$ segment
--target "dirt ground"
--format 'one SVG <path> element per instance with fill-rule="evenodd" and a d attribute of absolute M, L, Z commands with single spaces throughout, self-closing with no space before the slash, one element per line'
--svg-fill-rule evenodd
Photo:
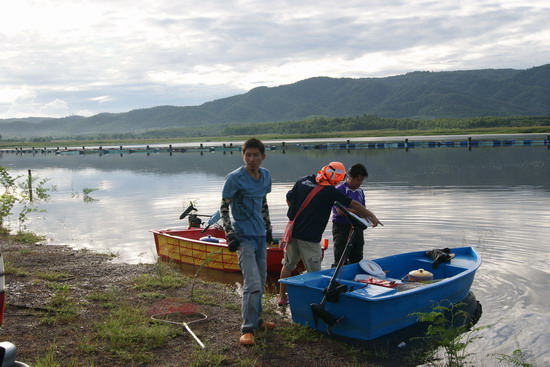
<path fill-rule="evenodd" d="M 234 286 L 200 281 L 194 287 L 215 296 L 220 301 L 197 305 L 197 310 L 207 315 L 209 320 L 193 325 L 192 329 L 207 347 L 202 351 L 187 332 L 183 331 L 164 344 L 154 349 L 154 362 L 137 364 L 124 362 L 101 350 L 91 353 L 82 347 L 82 341 L 96 337 L 93 331 L 93 324 L 105 319 L 113 310 L 89 301 L 91 295 L 116 288 L 117 297 L 125 303 L 151 311 L 160 300 L 142 298 L 138 295 L 143 292 L 132 288 L 132 281 L 142 274 L 155 274 L 155 264 L 128 264 L 112 263 L 110 256 L 87 251 L 76 251 L 64 246 L 16 243 L 9 239 L 0 239 L 1 250 L 6 264 L 6 307 L 3 324 L 0 330 L 0 341 L 10 341 L 17 346 L 18 360 L 34 365 L 45 355 L 49 354 L 57 363 L 47 366 L 189 366 L 319 366 L 340 366 L 403 365 L 388 362 L 370 364 L 376 361 L 370 357 L 367 364 L 365 351 L 321 335 L 313 340 L 288 340 L 288 333 L 295 325 L 275 304 L 268 310 L 264 310 L 264 317 L 277 323 L 277 329 L 267 331 L 258 337 L 259 343 L 253 347 L 239 346 L 240 329 L 240 298 Z M 46 322 L 52 297 L 62 286 L 77 306 L 77 316 L 69 322 Z M 189 289 L 172 288 L 157 290 L 167 299 L 184 299 L 189 293 Z M 39 274 L 49 272 L 66 274 L 61 279 L 45 280 Z"/>

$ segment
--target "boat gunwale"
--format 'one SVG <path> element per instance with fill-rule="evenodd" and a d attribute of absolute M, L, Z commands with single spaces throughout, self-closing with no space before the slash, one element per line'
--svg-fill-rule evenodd
<path fill-rule="evenodd" d="M 468 257 L 472 259 L 472 266 L 466 267 L 456 266 L 464 269 L 464 270 L 452 276 L 440 279 L 433 283 L 429 283 L 424 286 L 414 288 L 397 292 L 391 292 L 385 295 L 366 296 L 366 295 L 357 293 L 356 290 L 348 291 L 341 294 L 341 296 L 353 298 L 369 302 L 381 302 L 386 301 L 390 298 L 394 299 L 398 298 L 409 297 L 417 293 L 432 292 L 460 278 L 467 276 L 471 273 L 475 273 L 480 267 L 482 262 L 474 246 L 455 247 L 454 249 L 462 248 L 469 249 L 473 255 Z M 296 286 L 323 290 L 323 288 L 306 285 L 304 280 L 291 279 L 297 277 L 289 277 L 291 278 L 280 279 L 279 282 Z M 413 251 L 415 252 L 404 253 L 391 255 L 376 259 L 372 259 L 375 263 L 377 260 L 389 258 L 394 256 L 407 255 L 414 257 L 417 255 L 424 255 L 426 251 Z M 330 280 L 336 268 L 331 268 L 322 270 L 316 273 L 326 272 L 319 276 Z M 346 281 L 364 285 L 363 283 L 348 279 L 341 279 Z M 388 278 L 394 280 L 399 280 L 401 279 Z M 448 264 L 442 264 L 443 267 Z"/>

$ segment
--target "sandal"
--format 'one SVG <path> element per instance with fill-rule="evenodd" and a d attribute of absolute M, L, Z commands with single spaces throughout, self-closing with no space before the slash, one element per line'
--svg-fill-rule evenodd
<path fill-rule="evenodd" d="M 280 306 L 284 306 L 288 305 L 288 296 L 285 292 L 285 295 L 279 298 L 277 303 L 279 307 Z"/>

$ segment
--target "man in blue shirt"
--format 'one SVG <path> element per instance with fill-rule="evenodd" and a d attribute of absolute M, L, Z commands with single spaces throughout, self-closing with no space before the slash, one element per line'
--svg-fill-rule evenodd
<path fill-rule="evenodd" d="M 272 242 L 272 231 L 266 197 L 267 193 L 271 192 L 271 176 L 268 170 L 259 166 L 266 157 L 264 144 L 259 139 L 251 138 L 242 145 L 242 156 L 244 165 L 228 174 L 222 192 L 222 201 L 220 209 L 222 222 L 226 235 L 229 251 L 237 251 L 239 263 L 243 277 L 243 290 L 241 311 L 243 320 L 241 327 L 242 335 L 239 342 L 243 345 L 254 345 L 254 334 L 257 330 L 276 327 L 274 323 L 261 320 L 263 290 L 267 276 L 267 248 L 266 243 Z M 230 219 L 229 208 L 233 219 L 233 226 Z"/>

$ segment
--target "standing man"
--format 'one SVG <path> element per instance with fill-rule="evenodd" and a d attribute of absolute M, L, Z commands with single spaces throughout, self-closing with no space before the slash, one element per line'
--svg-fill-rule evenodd
<path fill-rule="evenodd" d="M 340 162 L 331 162 L 314 175 L 306 176 L 298 180 L 287 194 L 286 199 L 289 206 L 287 215 L 290 220 L 294 219 L 296 213 L 311 190 L 318 185 L 324 186 L 313 198 L 309 204 L 302 212 L 294 223 L 292 238 L 285 251 L 280 275 L 281 279 L 289 277 L 301 258 L 307 271 L 311 272 L 321 270 L 321 259 L 322 253 L 320 243 L 322 236 L 328 222 L 334 202 L 339 201 L 344 206 L 353 208 L 360 216 L 369 220 L 374 227 L 381 223 L 375 215 L 358 202 L 348 197 L 334 187 L 345 178 L 346 173 L 344 165 Z M 278 304 L 282 306 L 287 304 L 286 286 L 281 283 Z"/>
<path fill-rule="evenodd" d="M 220 209 L 222 222 L 226 235 L 229 251 L 237 252 L 240 268 L 243 276 L 242 315 L 243 322 L 241 326 L 242 335 L 239 342 L 243 345 L 254 345 L 254 333 L 259 329 L 274 328 L 276 324 L 261 320 L 262 306 L 262 297 L 267 275 L 267 249 L 266 242 L 272 242 L 272 232 L 266 196 L 271 190 L 271 176 L 268 170 L 259 166 L 266 157 L 264 144 L 259 139 L 251 138 L 242 144 L 242 156 L 244 165 L 228 174 L 222 192 L 222 201 Z M 233 219 L 233 226 L 230 219 L 229 208 Z"/>
<path fill-rule="evenodd" d="M 348 238 L 353 227 L 343 212 L 335 206 L 333 206 L 332 213 L 332 225 L 334 257 L 334 266 L 338 264 L 346 246 Z M 364 165 L 359 163 L 354 165 L 349 169 L 347 179 L 343 182 L 337 185 L 336 189 L 348 197 L 358 202 L 365 207 L 365 196 L 363 190 L 359 187 L 363 184 L 364 179 L 368 177 L 368 172 Z M 356 236 L 348 257 L 349 263 L 355 263 L 360 262 L 363 258 L 364 236 Z M 350 212 L 359 215 L 357 211 L 351 208 L 347 208 Z"/>

